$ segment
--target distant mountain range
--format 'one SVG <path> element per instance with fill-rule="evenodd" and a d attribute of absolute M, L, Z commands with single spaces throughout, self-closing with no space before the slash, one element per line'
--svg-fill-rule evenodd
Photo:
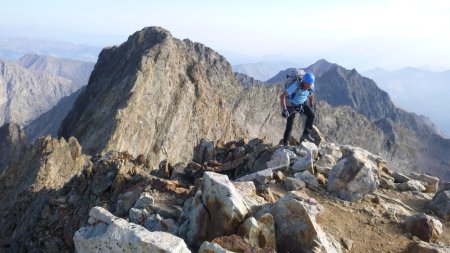
<path fill-rule="evenodd" d="M 438 72 L 415 68 L 405 68 L 393 71 L 389 71 L 378 68 L 362 73 L 366 76 L 373 79 L 382 89 L 387 91 L 396 105 L 409 111 L 413 111 L 419 114 L 425 115 L 431 119 L 443 131 L 446 136 L 450 136 L 450 115 L 447 104 L 450 97 L 450 71 Z"/>
<path fill-rule="evenodd" d="M 66 58 L 92 62 L 96 62 L 98 55 L 102 48 L 97 47 L 78 45 L 70 43 L 64 42 L 51 41 L 28 38 L 20 37 L 14 37 L 0 36 L 0 59 L 11 60 L 16 60 L 27 54 L 49 55 L 60 58 Z"/>
<path fill-rule="evenodd" d="M 233 71 L 239 73 L 245 74 L 254 78 L 261 81 L 265 81 L 269 79 L 278 73 L 282 69 L 290 68 L 299 64 L 294 62 L 286 61 L 278 61 L 274 62 L 262 61 L 264 62 L 248 63 L 233 65 Z"/>
<path fill-rule="evenodd" d="M 29 128 L 34 133 L 28 132 L 28 136 L 31 140 L 40 135 L 52 134 L 55 135 L 60 122 L 71 108 L 75 98 L 65 100 L 68 104 L 61 105 L 60 101 L 65 97 L 70 96 L 78 91 L 87 84 L 91 72 L 94 66 L 94 63 L 36 55 L 26 55 L 16 61 L 0 61 L 0 125 L 10 122 L 16 123 L 22 126 L 26 126 L 31 123 L 39 125 L 37 118 L 51 109 L 60 102 L 59 109 L 47 116 L 46 121 L 52 124 L 46 127 L 35 127 Z M 52 129 L 52 131 L 46 131 L 46 129 Z"/>

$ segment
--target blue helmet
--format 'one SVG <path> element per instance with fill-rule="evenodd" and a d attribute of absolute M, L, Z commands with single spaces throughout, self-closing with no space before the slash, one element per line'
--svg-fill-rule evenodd
<path fill-rule="evenodd" d="M 314 84 L 315 80 L 315 78 L 313 74 L 309 72 L 305 73 L 305 74 L 302 79 L 302 82 L 310 84 Z"/>

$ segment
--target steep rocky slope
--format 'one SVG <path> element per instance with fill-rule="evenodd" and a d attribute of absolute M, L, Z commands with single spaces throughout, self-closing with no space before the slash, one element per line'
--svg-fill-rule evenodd
<path fill-rule="evenodd" d="M 58 136 L 58 131 L 61 124 L 64 119 L 67 115 L 72 109 L 75 102 L 79 95 L 81 94 L 85 87 L 82 87 L 77 91 L 68 96 L 64 97 L 54 106 L 48 111 L 44 113 L 35 119 L 31 122 L 24 128 L 28 141 L 31 142 L 42 136 L 50 135 L 54 137 Z"/>
<path fill-rule="evenodd" d="M 63 97 L 69 95 L 78 89 L 72 85 L 71 80 L 45 73 L 38 73 L 27 69 L 15 63 L 11 62 L 0 61 L 0 125 L 12 121 L 21 125 L 25 125 L 38 116 L 48 110 Z"/>
<path fill-rule="evenodd" d="M 2 170 L 6 168 L 10 160 L 13 160 L 20 156 L 26 147 L 26 138 L 24 133 L 20 126 L 16 124 L 12 123 L 8 123 L 0 127 L 0 152 L 1 150 L 0 159 L 0 176 L 3 172 Z"/>

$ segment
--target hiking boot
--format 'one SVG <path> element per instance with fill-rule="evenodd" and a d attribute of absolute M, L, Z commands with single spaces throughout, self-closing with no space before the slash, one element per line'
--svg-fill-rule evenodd
<path fill-rule="evenodd" d="M 303 134 L 300 139 L 300 142 L 304 142 L 302 141 L 306 140 L 313 143 L 314 142 L 314 138 L 309 134 Z"/>

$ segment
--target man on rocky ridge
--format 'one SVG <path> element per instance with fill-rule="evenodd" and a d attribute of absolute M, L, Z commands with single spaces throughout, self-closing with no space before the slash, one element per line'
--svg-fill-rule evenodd
<path fill-rule="evenodd" d="M 313 127 L 313 123 L 315 115 L 313 109 L 314 93 L 315 91 L 314 86 L 315 78 L 312 73 L 307 72 L 300 78 L 287 87 L 285 89 L 280 96 L 282 111 L 282 117 L 286 118 L 287 122 L 282 142 L 283 145 L 287 146 L 290 137 L 295 117 L 295 113 L 298 112 L 306 116 L 306 121 L 304 130 L 299 142 L 306 140 L 313 142 L 314 140 L 311 136 L 311 132 Z"/>

